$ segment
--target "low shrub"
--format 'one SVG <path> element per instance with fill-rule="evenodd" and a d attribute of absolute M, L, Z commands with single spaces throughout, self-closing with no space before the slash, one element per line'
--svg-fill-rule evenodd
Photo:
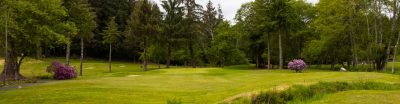
<path fill-rule="evenodd" d="M 288 68 L 296 71 L 297 72 L 302 72 L 307 66 L 305 62 L 303 60 L 299 59 L 295 59 L 291 61 L 288 63 Z"/>
<path fill-rule="evenodd" d="M 320 97 L 327 94 L 337 93 L 338 92 L 352 90 L 399 90 L 400 88 L 400 84 L 391 84 L 376 82 L 356 82 L 352 83 L 344 82 L 321 82 L 316 84 L 308 86 L 300 85 L 295 85 L 284 91 L 279 92 L 275 91 L 270 91 L 262 92 L 258 95 L 251 98 L 251 104 L 283 104 L 291 102 L 303 102 L 308 101 L 311 99 Z"/>
<path fill-rule="evenodd" d="M 75 69 L 75 68 L 68 66 L 58 61 L 54 61 L 49 65 L 51 66 L 48 66 L 46 71 L 53 74 L 53 78 L 59 80 L 64 80 L 76 78 L 77 76 Z"/>
<path fill-rule="evenodd" d="M 182 103 L 181 99 L 179 99 L 173 98 L 175 99 L 171 99 L 167 100 L 167 104 L 182 104 Z"/>

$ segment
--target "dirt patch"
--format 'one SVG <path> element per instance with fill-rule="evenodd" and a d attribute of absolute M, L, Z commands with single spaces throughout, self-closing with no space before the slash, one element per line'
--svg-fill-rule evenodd
<path fill-rule="evenodd" d="M 229 97 L 222 102 L 223 103 L 231 104 L 233 100 L 241 98 L 252 98 L 250 97 L 258 95 L 261 91 L 254 91 L 250 92 L 247 92 L 239 94 Z M 272 88 L 270 90 L 278 91 L 282 91 L 287 89 L 291 86 L 287 84 L 282 84 L 284 85 L 280 85 Z"/>

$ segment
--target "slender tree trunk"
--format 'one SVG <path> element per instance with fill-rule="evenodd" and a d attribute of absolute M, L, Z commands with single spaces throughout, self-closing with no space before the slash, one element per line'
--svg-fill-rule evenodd
<path fill-rule="evenodd" d="M 112 72 L 112 45 L 113 44 L 109 43 L 109 72 Z"/>
<path fill-rule="evenodd" d="M 71 43 L 69 41 L 66 45 L 66 65 L 69 66 L 70 64 L 70 47 Z"/>
<path fill-rule="evenodd" d="M 270 45 L 268 41 L 267 48 L 267 52 L 268 50 L 267 57 L 267 68 L 270 69 L 271 69 L 271 65 L 270 61 L 271 63 L 270 52 Z"/>
<path fill-rule="evenodd" d="M 4 52 L 5 54 L 4 58 L 5 56 L 4 63 L 4 67 L 3 72 L 4 76 L 3 81 L 3 85 L 6 85 L 7 79 L 7 72 L 6 68 L 7 70 L 8 56 L 8 11 L 6 15 L 6 19 L 5 23 L 6 21 L 5 28 L 5 48 Z"/>
<path fill-rule="evenodd" d="M 170 43 L 168 43 L 167 52 L 167 58 L 166 62 L 167 60 L 166 64 L 166 68 L 170 68 L 171 54 L 171 48 Z"/>
<path fill-rule="evenodd" d="M 393 19 L 395 19 L 393 23 L 392 32 L 393 36 L 395 34 L 397 27 L 397 19 L 398 21 L 397 15 L 398 9 L 397 4 L 397 0 L 394 0 L 394 12 L 393 10 L 394 14 Z M 394 50 L 392 64 L 392 73 L 395 73 L 394 66 L 397 53 L 397 48 L 400 38 L 400 33 L 398 33 L 398 35 L 396 43 L 393 50 Z"/>
<path fill-rule="evenodd" d="M 160 59 L 157 60 L 158 68 L 159 69 L 161 69 L 160 60 Z"/>
<path fill-rule="evenodd" d="M 78 75 L 82 76 L 83 74 L 82 70 L 83 72 L 83 65 L 84 51 L 84 41 L 82 36 L 80 40 L 81 40 L 81 50 L 80 63 L 80 74 Z"/>
<path fill-rule="evenodd" d="M 372 53 L 371 52 L 371 46 L 372 48 L 371 44 L 372 45 L 370 41 L 369 42 L 370 38 L 369 38 L 371 34 L 370 30 L 370 26 L 369 19 L 367 14 L 365 14 L 366 21 L 367 25 L 367 37 L 366 35 L 367 39 L 368 47 L 367 45 L 368 50 L 367 48 L 367 53 L 366 57 L 368 66 L 368 70 L 371 70 L 371 62 L 370 58 Z M 365 7 L 368 7 L 367 2 L 369 1 L 365 0 L 366 4 L 365 2 Z"/>
<path fill-rule="evenodd" d="M 398 26 L 397 19 L 398 21 L 397 14 L 398 16 L 397 11 L 398 13 L 397 8 L 397 0 L 392 1 L 394 2 L 393 7 L 394 7 L 393 10 L 392 25 L 391 32 L 391 36 L 393 36 L 397 33 L 396 32 Z M 391 44 L 391 38 L 388 45 L 387 54 L 386 63 L 387 63 L 390 56 L 390 49 L 392 45 Z M 397 39 L 396 44 L 394 48 L 395 53 L 396 52 L 396 48 L 398 40 Z M 392 72 L 394 72 L 394 67 L 392 64 Z M 393 54 L 394 59 L 395 57 L 395 55 L 397 54 Z M 386 64 L 384 70 L 386 71 Z M 393 58 L 393 62 L 395 61 Z"/>
<path fill-rule="evenodd" d="M 387 64 L 389 60 L 391 48 L 391 41 L 392 43 L 391 39 L 390 39 L 386 49 L 386 55 L 383 63 L 382 64 L 382 69 L 385 73 L 386 72 Z"/>
<path fill-rule="evenodd" d="M 279 29 L 279 35 L 278 33 L 279 37 L 279 69 L 283 69 L 283 55 L 282 42 L 282 38 L 281 40 L 282 36 L 282 29 Z"/>
<path fill-rule="evenodd" d="M 256 55 L 256 68 L 260 68 L 261 67 L 259 59 L 259 57 L 260 56 Z"/>
<path fill-rule="evenodd" d="M 147 40 L 146 38 L 144 42 L 143 55 L 143 70 L 146 71 L 147 71 Z"/>
<path fill-rule="evenodd" d="M 395 73 L 395 67 L 394 69 L 395 63 L 397 52 L 397 48 L 400 38 L 400 32 L 399 35 L 398 35 L 396 43 L 393 50 L 394 50 L 392 64 L 392 73 Z"/>
<path fill-rule="evenodd" d="M 41 59 L 42 57 L 42 49 L 40 41 L 39 43 L 36 43 L 36 59 Z"/>
<path fill-rule="evenodd" d="M 195 56 L 193 47 L 193 43 L 191 42 L 189 42 L 189 48 L 191 59 L 190 65 L 191 63 L 192 68 L 196 68 L 195 60 Z"/>
<path fill-rule="evenodd" d="M 71 48 L 70 50 L 71 44 L 71 42 L 70 33 L 68 33 L 67 41 L 66 48 L 66 65 L 69 66 L 70 64 L 70 52 Z"/>

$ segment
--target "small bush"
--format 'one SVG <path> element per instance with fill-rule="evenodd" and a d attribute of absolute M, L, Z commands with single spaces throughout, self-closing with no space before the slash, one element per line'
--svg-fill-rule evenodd
<path fill-rule="evenodd" d="M 291 61 L 288 63 L 288 68 L 296 71 L 297 72 L 302 72 L 307 66 L 305 62 L 303 60 L 299 59 L 295 59 Z"/>
<path fill-rule="evenodd" d="M 54 61 L 49 65 L 51 66 L 48 66 L 46 71 L 53 74 L 53 78 L 59 80 L 64 80 L 76 78 L 77 75 L 75 71 L 75 68 L 68 66 L 65 65 L 58 61 Z"/>
<path fill-rule="evenodd" d="M 175 99 L 171 99 L 167 100 L 167 104 L 182 104 L 182 103 L 181 99 L 179 99 L 173 98 Z"/>

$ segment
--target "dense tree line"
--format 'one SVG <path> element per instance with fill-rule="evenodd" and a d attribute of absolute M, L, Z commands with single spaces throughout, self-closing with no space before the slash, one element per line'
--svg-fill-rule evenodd
<path fill-rule="evenodd" d="M 385 70 L 388 61 L 395 58 L 400 37 L 398 23 L 400 6 L 398 0 L 322 0 L 317 4 L 307 3 L 303 0 L 257 0 L 243 4 L 237 12 L 234 23 L 224 20 L 221 7 L 215 7 L 210 0 L 204 8 L 194 0 L 162 0 L 160 6 L 151 0 L 2 0 L 0 4 L 0 31 L 2 40 L 5 57 L 5 66 L 0 78 L 6 78 L 24 79 L 19 73 L 19 68 L 26 56 L 35 57 L 39 59 L 43 57 L 65 57 L 67 66 L 71 57 L 80 58 L 80 76 L 83 72 L 82 68 L 84 56 L 95 58 L 109 59 L 110 64 L 109 69 L 111 73 L 111 62 L 112 58 L 121 60 L 142 61 L 145 72 L 149 63 L 165 64 L 167 68 L 174 65 L 190 66 L 194 68 L 200 66 L 221 66 L 254 63 L 257 68 L 266 68 L 271 69 L 275 68 L 284 69 L 288 61 L 295 59 L 303 59 L 312 64 L 321 64 L 339 65 L 354 70 L 368 69 L 369 71 L 378 70 Z"/>

